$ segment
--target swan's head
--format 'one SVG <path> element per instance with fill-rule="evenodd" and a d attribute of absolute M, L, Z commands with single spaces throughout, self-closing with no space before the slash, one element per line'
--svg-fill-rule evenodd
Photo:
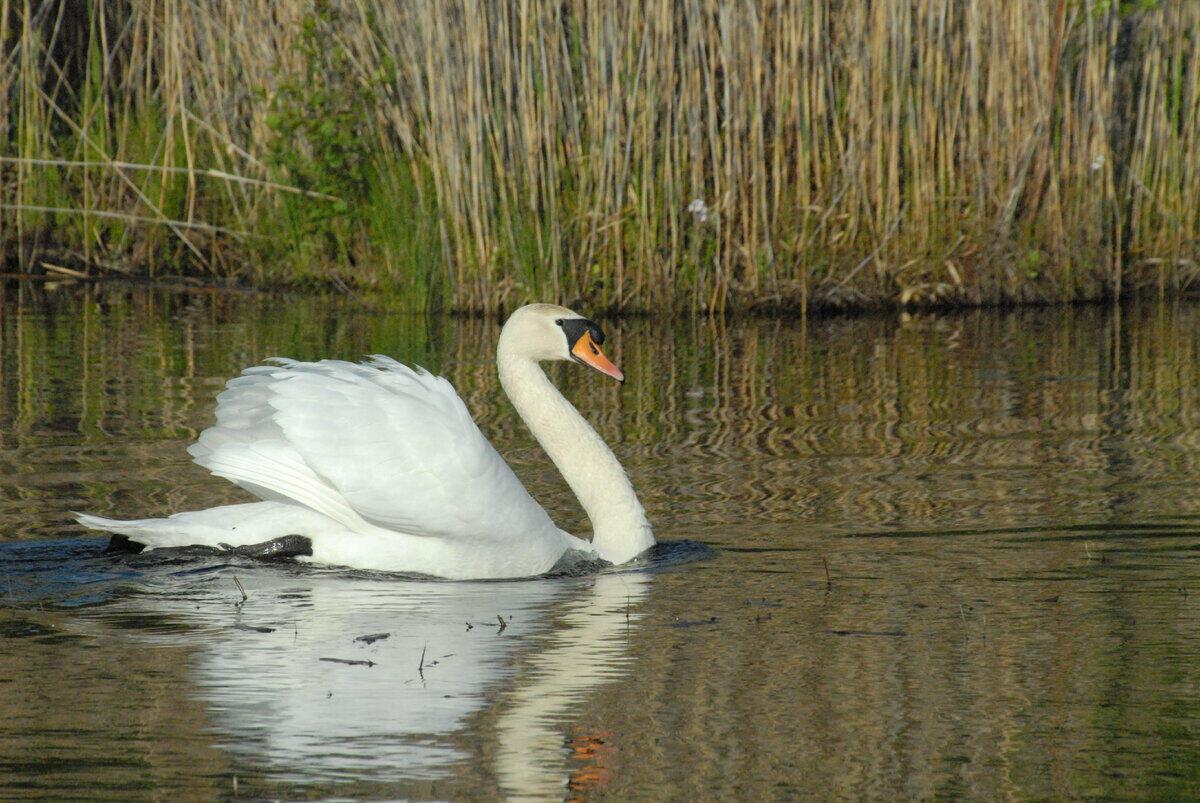
<path fill-rule="evenodd" d="M 499 349 L 538 361 L 572 360 L 593 368 L 620 381 L 624 381 L 623 373 L 606 357 L 600 347 L 606 338 L 599 326 L 590 320 L 564 307 L 548 304 L 530 304 L 515 311 L 504 325 L 500 338 Z"/>

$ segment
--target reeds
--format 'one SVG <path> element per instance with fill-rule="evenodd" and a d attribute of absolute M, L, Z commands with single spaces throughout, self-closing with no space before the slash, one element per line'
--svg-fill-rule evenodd
<path fill-rule="evenodd" d="M 158 3 L 89 0 L 85 16 L 69 17 L 64 0 L 1 0 L 1 240 L 7 256 L 36 271 L 40 257 L 68 252 L 82 264 L 130 262 L 149 274 L 183 260 L 191 270 L 261 282 L 314 280 L 395 290 L 413 302 L 489 312 L 533 297 L 623 309 L 788 307 L 1082 299 L 1152 288 L 1164 292 L 1194 285 L 1200 271 L 1200 4 L 1083 0 L 945 0 L 548 2 L 332 2 Z"/>

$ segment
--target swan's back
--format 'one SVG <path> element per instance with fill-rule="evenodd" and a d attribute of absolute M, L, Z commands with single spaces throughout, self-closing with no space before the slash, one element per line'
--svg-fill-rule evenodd
<path fill-rule="evenodd" d="M 287 500 L 320 512 L 352 531 L 368 534 L 379 528 L 467 544 L 474 542 L 522 544 L 539 537 L 559 539 L 558 530 L 481 433 L 448 380 L 403 365 L 388 357 L 374 356 L 365 365 L 333 360 L 306 362 L 283 360 L 247 369 L 218 396 L 217 424 L 204 431 L 189 451 L 197 463 L 266 500 Z"/>

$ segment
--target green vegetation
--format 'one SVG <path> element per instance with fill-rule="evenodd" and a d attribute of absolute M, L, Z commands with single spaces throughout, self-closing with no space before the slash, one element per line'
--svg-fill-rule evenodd
<path fill-rule="evenodd" d="M 145 5 L 111 0 L 0 0 L 0 258 L 24 272 L 47 271 L 45 265 L 156 275 L 184 272 L 262 284 L 325 284 L 393 293 L 409 305 L 492 311 L 535 297 L 624 309 L 844 306 L 1087 299 L 1145 290 L 1171 293 L 1200 281 L 1200 4 L 1087 0 L 899 0 L 788 4 L 674 0 L 646 3 L 368 3 L 352 0 Z"/>

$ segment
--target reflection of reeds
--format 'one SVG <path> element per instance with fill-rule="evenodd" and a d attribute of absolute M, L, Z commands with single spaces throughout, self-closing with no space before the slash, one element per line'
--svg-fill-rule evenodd
<path fill-rule="evenodd" d="M 203 271 L 271 280 L 313 279 L 397 288 L 415 303 L 444 299 L 461 308 L 492 309 L 528 298 L 587 298 L 600 305 L 641 308 L 1078 298 L 1142 287 L 1174 288 L 1196 280 L 1200 223 L 1200 5 L 1165 2 L 1131 12 L 1121 3 L 888 0 L 881 2 L 758 4 L 702 0 L 602 3 L 273 3 L 152 5 L 91 0 L 82 15 L 63 2 L 8 1 L 0 8 L 0 127 L 3 246 L 36 269 L 47 238 L 82 264 L 120 258 L 151 272 L 182 257 Z M 305 119 L 324 112 L 354 131 L 348 140 Z M 357 184 L 338 172 L 345 158 L 369 163 Z"/>
<path fill-rule="evenodd" d="M 53 612 L 21 612 L 4 610 L 5 622 L 27 620 L 49 631 L 46 638 L 6 639 L 6 649 L 0 652 L 0 671 L 5 679 L 6 693 L 0 697 L 5 737 L 0 756 L 7 768 L 0 780 L 0 792 L 6 798 L 41 789 L 51 797 L 69 796 L 68 789 L 87 789 L 87 797 L 99 790 L 121 790 L 118 796 L 127 797 L 150 777 L 160 792 L 183 799 L 212 799 L 224 794 L 231 767 L 230 756 L 205 738 L 214 726 L 213 716 L 198 699 L 179 694 L 180 688 L 189 688 L 194 651 L 185 641 L 151 648 L 129 638 L 129 625 L 89 623 L 81 624 L 77 618 Z M 173 626 L 172 616 L 138 618 L 135 614 L 127 617 L 145 628 L 148 624 Z M 122 759 L 113 761 L 112 752 L 114 744 L 121 743 Z"/>
<path fill-rule="evenodd" d="M 718 319 L 635 319 L 611 324 L 606 347 L 630 378 L 624 387 L 568 364 L 549 366 L 552 378 L 596 426 L 629 470 L 654 521 L 672 519 L 682 531 L 723 517 L 734 499 L 750 507 L 762 522 L 839 522 L 848 527 L 901 523 L 905 528 L 1019 525 L 1068 507 L 1081 518 L 1153 511 L 1158 498 L 1105 491 L 1145 476 L 1182 476 L 1200 470 L 1197 412 L 1188 391 L 1199 383 L 1200 348 L 1188 309 L 1131 309 L 1110 316 L 1088 309 L 1054 323 L 1040 314 L 908 320 L 900 329 L 882 320 L 731 324 Z M 51 533 L 61 522 L 30 510 L 88 508 L 103 513 L 152 515 L 243 498 L 241 493 L 189 463 L 184 447 L 210 422 L 216 394 L 229 376 L 270 356 L 358 358 L 379 351 L 448 375 L 487 434 L 568 530 L 587 530 L 577 504 L 515 416 L 499 388 L 492 359 L 498 326 L 489 320 L 351 314 L 348 305 L 229 296 L 192 298 L 113 291 L 85 298 L 52 295 L 43 305 L 8 304 L 0 317 L 0 474 L 13 478 L 0 518 L 11 534 Z"/>

